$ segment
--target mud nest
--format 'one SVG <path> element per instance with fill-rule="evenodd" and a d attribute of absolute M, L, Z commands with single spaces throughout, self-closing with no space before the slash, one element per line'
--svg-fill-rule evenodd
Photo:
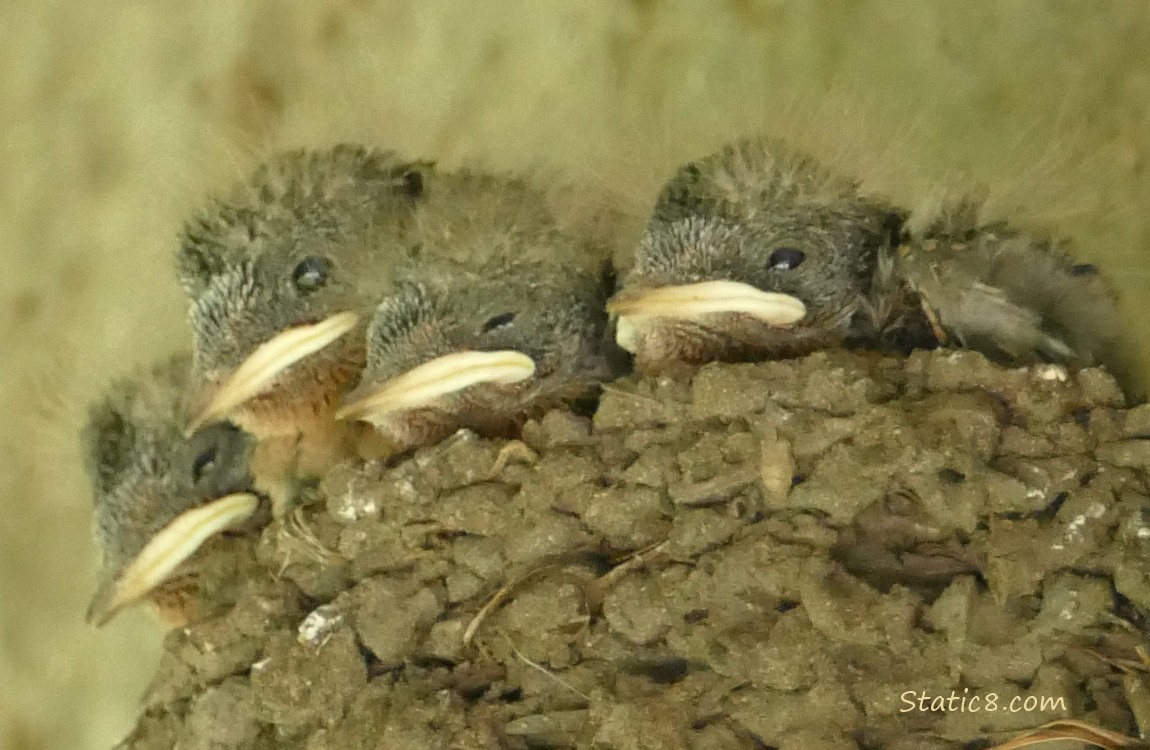
<path fill-rule="evenodd" d="M 461 434 L 394 464 L 341 465 L 304 493 L 302 507 L 258 536 L 221 538 L 203 550 L 195 565 L 205 620 L 169 634 L 161 667 L 126 748 L 394 748 L 801 749 L 805 750 L 981 748 L 1029 727 L 1065 717 L 1136 735 L 1150 716 L 1144 685 L 1144 629 L 1150 605 L 1150 494 L 1150 405 L 1127 410 L 1115 382 L 1101 370 L 1001 369 L 974 352 L 919 352 L 906 360 L 832 350 L 793 361 L 703 367 L 689 380 L 632 378 L 608 385 L 591 417 L 556 411 L 526 426 L 521 444 Z"/>

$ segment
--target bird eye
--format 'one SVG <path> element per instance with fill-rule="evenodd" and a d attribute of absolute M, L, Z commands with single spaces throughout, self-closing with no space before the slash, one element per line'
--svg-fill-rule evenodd
<path fill-rule="evenodd" d="M 800 265 L 805 259 L 805 253 L 793 247 L 783 247 L 772 252 L 768 259 L 768 265 L 771 269 L 788 270 L 792 270 Z"/>
<path fill-rule="evenodd" d="M 209 470 L 214 466 L 217 456 L 217 448 L 212 446 L 197 455 L 193 463 L 192 470 L 193 483 L 198 483 Z"/>
<path fill-rule="evenodd" d="M 314 256 L 310 256 L 301 261 L 294 269 L 292 275 L 292 281 L 297 290 L 305 294 L 312 292 L 324 286 L 327 282 L 329 265 L 326 259 Z"/>
<path fill-rule="evenodd" d="M 514 312 L 506 312 L 492 317 L 483 324 L 482 332 L 486 333 L 510 325 L 518 315 Z"/>

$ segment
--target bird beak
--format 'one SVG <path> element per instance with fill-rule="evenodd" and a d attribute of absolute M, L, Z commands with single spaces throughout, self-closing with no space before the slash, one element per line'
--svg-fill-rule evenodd
<path fill-rule="evenodd" d="M 790 295 L 766 292 L 744 283 L 729 281 L 711 281 L 684 285 L 622 290 L 609 300 L 606 308 L 609 313 L 617 316 L 616 341 L 624 349 L 634 353 L 644 332 L 651 327 L 654 318 L 688 320 L 707 315 L 737 313 L 751 316 L 771 326 L 788 327 L 801 320 L 806 314 L 806 308 L 802 301 Z"/>
<path fill-rule="evenodd" d="M 335 416 L 342 420 L 368 420 L 375 416 L 431 406 L 439 399 L 474 385 L 489 383 L 511 384 L 530 378 L 535 374 L 535 362 L 529 357 L 513 349 L 492 352 L 466 351 L 445 355 L 418 366 L 349 401 Z"/>
<path fill-rule="evenodd" d="M 261 345 L 234 371 L 212 391 L 208 402 L 186 428 L 185 435 L 189 437 L 205 424 L 226 419 L 234 409 L 262 391 L 280 374 L 290 366 L 324 348 L 355 327 L 359 317 L 353 312 L 341 312 L 315 324 L 290 328 Z"/>
<path fill-rule="evenodd" d="M 98 590 L 89 607 L 87 618 L 89 624 L 103 626 L 122 608 L 137 601 L 150 593 L 161 584 L 210 537 L 249 518 L 260 503 L 255 494 L 237 492 L 184 512 L 157 533 L 117 576 Z"/>

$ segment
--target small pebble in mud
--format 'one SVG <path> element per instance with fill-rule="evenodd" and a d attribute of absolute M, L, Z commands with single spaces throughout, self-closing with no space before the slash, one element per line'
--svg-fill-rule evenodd
<path fill-rule="evenodd" d="M 593 419 L 550 412 L 525 434 L 532 458 L 491 469 L 510 443 L 462 435 L 389 464 L 344 465 L 330 471 L 297 519 L 319 548 L 268 531 L 246 566 L 204 564 L 223 579 L 237 569 L 254 571 L 234 608 L 235 588 L 219 588 L 223 615 L 169 635 L 163 667 L 147 699 L 147 711 L 124 747 L 287 748 L 570 748 L 819 749 L 956 750 L 1067 716 L 1132 736 L 1140 731 L 1119 663 L 1136 663 L 1150 609 L 1150 577 L 1143 572 L 1150 543 L 1150 463 L 1139 459 L 1150 425 L 1145 407 L 1123 409 L 1100 370 L 1068 370 L 1065 378 L 1000 368 L 971 352 L 937 351 L 899 360 L 837 352 L 753 365 L 708 365 L 686 381 L 633 378 L 609 386 Z M 906 690 L 945 695 L 963 691 L 1026 695 L 1046 690 L 1066 697 L 1069 712 L 1008 714 L 899 713 Z"/>

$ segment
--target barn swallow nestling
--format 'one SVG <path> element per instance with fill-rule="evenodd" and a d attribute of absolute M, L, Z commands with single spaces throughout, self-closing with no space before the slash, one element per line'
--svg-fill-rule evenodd
<path fill-rule="evenodd" d="M 474 269 L 445 264 L 422 269 L 403 282 L 379 305 L 368 330 L 368 363 L 360 385 L 347 398 L 339 418 L 370 422 L 398 452 L 435 441 L 463 427 L 483 434 L 508 436 L 530 417 L 586 394 L 597 382 L 615 375 L 606 329 L 605 300 L 609 292 L 604 277 L 555 262 L 498 262 Z"/>
<path fill-rule="evenodd" d="M 97 539 L 103 555 L 101 582 L 88 610 L 88 621 L 101 626 L 124 607 L 149 597 L 158 605 L 162 619 L 174 625 L 187 621 L 182 587 L 173 581 L 184 564 L 206 540 L 225 530 L 244 524 L 254 517 L 262 500 L 252 487 L 247 465 L 250 438 L 229 424 L 213 424 L 185 439 L 183 432 L 186 415 L 184 407 L 191 357 L 183 356 L 167 360 L 139 378 L 115 382 L 106 398 L 92 408 L 83 436 L 85 459 L 93 487 Z"/>
<path fill-rule="evenodd" d="M 964 211 L 968 221 L 950 221 L 911 239 L 894 254 L 893 279 L 915 293 L 941 344 L 953 344 L 978 350 L 990 358 L 1009 365 L 1051 362 L 1085 366 L 1106 365 L 1119 377 L 1123 376 L 1121 324 L 1116 298 L 1095 266 L 1074 261 L 1059 243 L 1011 228 L 1004 223 L 974 224 L 970 211 Z"/>
<path fill-rule="evenodd" d="M 847 339 L 870 324 L 859 319 L 872 315 L 872 279 L 879 253 L 889 248 L 901 225 L 900 213 L 859 196 L 855 182 L 832 174 L 813 159 L 769 138 L 754 138 L 731 144 L 715 154 L 681 167 L 664 187 L 621 289 L 610 301 L 607 309 L 617 318 L 617 343 L 635 354 L 639 370 L 659 370 L 674 362 L 700 363 L 713 360 L 741 360 L 800 355 Z"/>
<path fill-rule="evenodd" d="M 401 239 L 423 194 L 426 164 L 403 161 L 391 152 L 341 145 L 328 149 L 283 152 L 259 167 L 251 177 L 186 225 L 177 257 L 179 278 L 187 294 L 195 340 L 195 368 L 202 400 L 188 427 L 189 432 L 214 421 L 229 420 L 257 438 L 263 448 L 281 449 L 292 455 L 259 462 L 274 465 L 279 460 L 300 473 L 315 473 L 343 454 L 354 437 L 332 418 L 336 403 L 364 365 L 363 336 L 366 316 L 378 301 L 392 270 L 409 248 Z"/>
<path fill-rule="evenodd" d="M 394 451 L 430 443 L 464 426 L 485 434 L 510 434 L 528 418 L 563 401 L 585 394 L 594 383 L 609 375 L 620 359 L 604 337 L 606 326 L 605 301 L 613 282 L 604 271 L 611 250 L 580 234 L 561 230 L 543 189 L 523 178 L 461 169 L 434 175 L 409 239 L 421 246 L 422 258 L 380 302 L 367 332 L 367 367 L 357 389 L 346 398 L 338 417 L 372 423 Z"/>

